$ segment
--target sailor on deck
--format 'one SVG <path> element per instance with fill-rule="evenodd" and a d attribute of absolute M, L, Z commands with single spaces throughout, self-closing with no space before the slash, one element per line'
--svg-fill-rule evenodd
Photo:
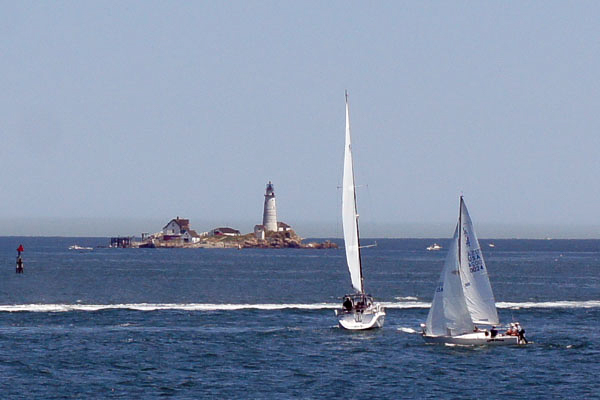
<path fill-rule="evenodd" d="M 518 331 L 519 343 L 522 344 L 527 344 L 528 342 L 526 338 L 525 337 L 525 330 L 519 323 L 518 327 Z"/>
<path fill-rule="evenodd" d="M 351 311 L 353 305 L 351 299 L 348 297 L 347 296 L 344 300 L 343 304 L 343 308 L 347 311 Z"/>

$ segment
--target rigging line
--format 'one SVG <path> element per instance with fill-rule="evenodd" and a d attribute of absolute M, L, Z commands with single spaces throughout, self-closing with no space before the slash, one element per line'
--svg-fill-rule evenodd
<path fill-rule="evenodd" d="M 359 246 L 359 248 L 366 248 L 377 247 L 378 245 L 376 241 L 375 240 L 374 244 L 369 245 Z"/>
<path fill-rule="evenodd" d="M 369 185 L 367 184 L 364 186 L 366 187 L 367 195 L 367 212 L 369 224 L 371 227 L 370 231 L 372 236 L 370 237 L 377 237 L 377 228 L 376 223 L 373 211 L 374 210 L 373 203 L 373 199 L 371 194 Z M 376 242 L 375 240 L 375 244 L 376 246 Z"/>
<path fill-rule="evenodd" d="M 340 213 L 337 210 L 341 210 L 343 206 L 342 204 L 343 202 L 341 196 L 338 196 L 336 192 L 337 204 L 336 215 L 337 215 L 336 220 L 336 230 L 335 232 L 336 238 L 342 238 L 343 240 L 343 232 L 341 235 L 340 222 L 342 218 L 342 217 Z M 338 185 L 337 190 L 342 189 L 342 187 Z"/>
<path fill-rule="evenodd" d="M 459 238 L 458 245 L 458 253 L 459 267 L 461 263 L 461 259 L 462 239 L 462 216 L 463 198 L 461 194 L 460 198 L 459 213 L 459 232 L 458 240 Z"/>

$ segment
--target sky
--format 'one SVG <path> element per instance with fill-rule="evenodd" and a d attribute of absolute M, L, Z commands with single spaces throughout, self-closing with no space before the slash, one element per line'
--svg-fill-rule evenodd
<path fill-rule="evenodd" d="M 341 236 L 341 191 L 344 131 L 344 91 L 348 89 L 361 235 L 373 237 L 449 237 L 457 221 L 459 196 L 463 194 L 480 237 L 600 237 L 600 137 L 600 31 L 598 2 L 529 1 L 525 2 L 292 1 L 96 1 L 16 2 L 0 0 L 0 235 L 106 236 L 155 232 L 176 216 L 187 217 L 198 232 L 229 225 L 248 233 L 261 220 L 265 185 L 270 179 L 275 185 L 279 219 L 291 225 L 303 237 Z"/>

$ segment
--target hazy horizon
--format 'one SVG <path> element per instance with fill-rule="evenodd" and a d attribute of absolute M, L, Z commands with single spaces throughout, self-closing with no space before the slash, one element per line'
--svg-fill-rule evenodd
<path fill-rule="evenodd" d="M 141 233 L 158 233 L 171 219 L 143 218 L 25 218 L 14 219 L 0 218 L 0 236 L 33 236 L 91 237 L 133 236 L 140 237 Z M 600 225 L 563 226 L 550 224 L 542 225 L 510 225 L 499 223 L 483 223 L 475 226 L 478 238 L 501 239 L 600 239 Z M 393 224 L 361 223 L 361 237 L 369 238 L 451 238 L 456 222 L 445 222 L 424 224 L 414 223 Z M 330 224 L 322 224 L 314 222 L 295 223 L 286 220 L 302 238 L 342 238 L 341 222 Z M 255 223 L 249 221 L 238 223 L 220 224 L 216 221 L 203 220 L 198 218 L 189 218 L 191 228 L 201 233 L 217 227 L 228 226 L 240 230 L 242 234 L 252 232 Z"/>

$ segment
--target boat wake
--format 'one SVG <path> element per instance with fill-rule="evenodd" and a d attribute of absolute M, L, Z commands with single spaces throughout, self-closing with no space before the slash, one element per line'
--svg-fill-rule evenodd
<path fill-rule="evenodd" d="M 514 309 L 539 308 L 600 308 L 600 300 L 590 300 L 588 301 L 559 301 L 537 302 L 524 302 L 520 303 L 512 302 L 497 302 L 497 308 Z"/>
<path fill-rule="evenodd" d="M 286 310 L 290 309 L 305 310 L 317 310 L 334 309 L 339 307 L 339 303 L 287 304 L 222 304 L 200 303 L 142 303 L 120 304 L 78 304 L 26 304 L 0 305 L 0 312 L 92 312 L 106 310 L 123 310 L 146 311 L 174 310 L 195 311 L 226 311 L 249 310 Z M 600 300 L 591 300 L 589 301 L 559 301 L 537 302 L 501 302 L 497 303 L 498 308 L 505 309 L 523 309 L 538 308 L 555 309 L 565 308 L 569 309 L 582 308 L 600 308 Z M 430 303 L 413 301 L 404 302 L 381 302 L 384 307 L 390 309 L 425 309 L 430 307 Z"/>
<path fill-rule="evenodd" d="M 177 304 L 179 303 L 133 303 L 131 304 L 32 304 L 10 305 L 0 305 L 0 312 L 62 312 L 116 310 L 152 311 L 167 310 L 202 311 L 216 311 L 257 310 L 276 310 L 293 309 L 316 310 L 340 307 L 336 304 L 319 303 L 311 304 L 223 304 L 191 303 Z"/>
<path fill-rule="evenodd" d="M 418 300 L 418 298 L 413 296 L 408 296 L 404 297 L 395 297 L 396 300 L 401 300 L 414 301 Z"/>

